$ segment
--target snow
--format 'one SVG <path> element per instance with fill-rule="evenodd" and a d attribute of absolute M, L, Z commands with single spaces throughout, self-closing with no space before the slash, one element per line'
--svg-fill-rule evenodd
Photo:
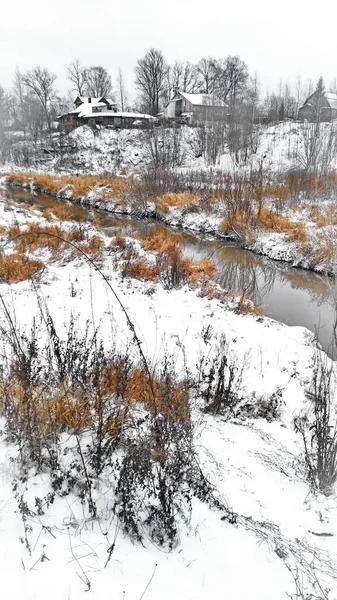
<path fill-rule="evenodd" d="M 219 106 L 227 106 L 213 100 L 211 96 L 209 94 L 201 93 L 187 93 L 179 91 L 179 94 L 193 105 L 200 106 L 200 105 Z"/>
<path fill-rule="evenodd" d="M 74 600 L 114 598 L 122 600 L 173 600 L 203 600 L 228 598 L 235 600 L 284 600 L 286 593 L 295 596 L 295 585 L 286 563 L 294 570 L 301 561 L 305 572 L 313 560 L 319 580 L 331 588 L 331 600 L 337 599 L 337 586 L 332 569 L 336 560 L 337 508 L 336 492 L 329 497 L 311 493 L 304 477 L 300 440 L 293 430 L 292 418 L 303 406 L 305 389 L 311 377 L 311 362 L 314 350 L 312 333 L 300 327 L 288 327 L 270 319 L 238 314 L 218 301 L 198 296 L 197 292 L 187 287 L 169 291 L 156 284 L 123 279 L 113 268 L 111 258 L 106 256 L 102 269 L 134 322 L 145 353 L 152 363 L 159 363 L 166 351 L 174 355 L 177 368 L 183 370 L 186 366 L 194 373 L 201 354 L 213 355 L 223 333 L 239 363 L 247 363 L 244 378 L 245 396 L 257 398 L 283 387 L 281 416 L 275 421 L 239 417 L 229 421 L 195 412 L 198 449 L 202 466 L 228 507 L 237 514 L 237 524 L 230 524 L 218 513 L 195 499 L 190 525 L 180 525 L 180 544 L 171 553 L 157 547 L 147 539 L 143 545 L 132 543 L 119 529 L 110 509 L 111 482 L 102 480 L 96 493 L 100 519 L 92 521 L 86 509 L 74 495 L 56 499 L 44 515 L 29 516 L 31 556 L 19 539 L 23 534 L 23 525 L 11 483 L 19 475 L 15 449 L 0 436 L 0 551 L 2 596 L 8 600 L 46 600 L 70 599 Z M 77 326 L 83 328 L 88 317 L 100 326 L 101 335 L 108 344 L 114 338 L 124 349 L 130 341 L 131 334 L 121 310 L 99 275 L 80 258 L 70 261 L 49 263 L 39 288 L 59 329 L 73 311 L 78 316 Z M 37 307 L 36 293 L 27 281 L 10 286 L 0 283 L 0 292 L 22 332 L 29 329 Z M 19 482 L 19 491 L 34 511 L 34 497 L 44 497 L 50 490 L 48 474 L 31 472 L 27 482 Z M 1 224 L 46 222 L 34 211 L 8 206 L 3 198 L 0 203 Z M 213 333 L 209 342 L 201 333 L 207 329 Z M 114 541 L 115 547 L 108 562 L 109 548 Z M 63 442 L 65 447 L 72 442 L 65 436 Z M 88 224 L 88 234 L 97 232 Z"/>

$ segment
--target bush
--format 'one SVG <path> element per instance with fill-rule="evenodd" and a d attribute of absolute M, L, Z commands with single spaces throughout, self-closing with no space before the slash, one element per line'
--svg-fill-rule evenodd
<path fill-rule="evenodd" d="M 241 367 L 238 363 L 237 357 L 230 352 L 225 336 L 222 336 L 219 344 L 212 358 L 202 357 L 198 366 L 199 378 L 197 386 L 197 394 L 203 399 L 205 412 L 216 414 L 221 414 L 228 417 L 232 414 L 235 408 L 243 398 L 243 390 L 242 386 L 244 369 L 249 357 L 246 355 L 244 364 Z"/>
<path fill-rule="evenodd" d="M 308 480 L 312 486 L 327 494 L 331 493 L 337 478 L 337 432 L 336 409 L 336 382 L 334 366 L 322 352 L 317 351 L 314 360 L 312 381 L 307 393 L 309 407 L 294 419 L 295 431 L 301 433 L 304 449 L 304 458 Z"/>

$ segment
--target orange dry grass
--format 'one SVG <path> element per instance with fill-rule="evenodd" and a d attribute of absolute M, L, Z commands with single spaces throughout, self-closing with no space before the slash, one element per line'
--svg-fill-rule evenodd
<path fill-rule="evenodd" d="M 85 254 L 94 258 L 97 258 L 104 247 L 104 243 L 102 239 L 97 236 L 94 236 L 90 238 L 90 239 L 87 243 L 83 243 L 77 244 L 78 249 Z M 74 249 L 73 256 L 76 256 L 77 251 L 78 250 Z"/>
<path fill-rule="evenodd" d="M 43 227 L 36 224 L 29 224 L 28 227 L 22 229 L 18 226 L 13 226 L 7 229 L 7 234 L 10 240 L 14 241 L 16 249 L 19 253 L 23 253 L 27 251 L 33 252 L 38 249 L 45 248 L 49 249 L 52 253 L 53 257 L 58 257 L 61 250 L 69 249 L 69 243 L 77 243 L 84 240 L 84 233 L 79 229 L 75 227 L 67 231 L 61 229 L 55 225 L 48 227 Z"/>
<path fill-rule="evenodd" d="M 72 189 L 74 198 L 79 198 L 84 196 L 95 187 L 100 188 L 99 194 L 101 198 L 105 198 L 111 195 L 118 195 L 129 190 L 134 186 L 134 182 L 131 180 L 120 179 L 111 177 L 79 175 L 80 176 L 60 176 L 26 173 L 11 173 L 7 175 L 7 180 L 9 184 L 28 186 L 31 182 L 39 190 L 46 192 L 52 195 L 62 195 L 61 191 L 67 187 Z"/>
<path fill-rule="evenodd" d="M 76 221 L 85 221 L 88 219 L 89 213 L 86 209 L 82 207 L 77 205 L 72 205 L 60 204 L 50 208 L 48 208 L 43 211 L 44 217 L 49 220 L 54 217 L 61 221 L 75 220 Z"/>
<path fill-rule="evenodd" d="M 117 232 L 116 236 L 113 238 L 110 245 L 113 247 L 116 247 L 122 250 L 123 250 L 126 248 L 126 244 L 127 245 L 125 236 L 120 232 Z"/>
<path fill-rule="evenodd" d="M 195 285 L 198 284 L 204 285 L 207 280 L 211 279 L 215 276 L 216 270 L 216 265 L 212 260 L 208 258 L 204 258 L 199 261 L 195 262 L 191 262 L 190 266 L 191 270 L 190 279 L 191 283 Z"/>
<path fill-rule="evenodd" d="M 260 315 L 262 314 L 260 306 L 255 304 L 252 300 L 248 297 L 246 292 L 243 292 L 240 297 L 238 303 L 237 310 L 242 313 L 247 313 L 255 315 Z"/>
<path fill-rule="evenodd" d="M 145 239 L 140 239 L 141 244 L 144 249 L 150 251 L 156 251 L 160 253 L 166 252 L 168 248 L 174 244 L 179 244 L 183 239 L 183 235 L 174 233 L 161 226 L 155 226 L 149 233 Z"/>
<path fill-rule="evenodd" d="M 33 260 L 26 257 L 21 253 L 4 255 L 0 256 L 0 281 L 11 284 L 31 279 L 40 280 L 41 272 L 45 266 L 41 260 Z"/>
<path fill-rule="evenodd" d="M 292 222 L 288 217 L 271 212 L 269 208 L 265 205 L 263 205 L 258 216 L 258 221 L 259 225 L 268 230 L 282 232 L 288 234 L 291 241 L 302 242 L 306 242 L 308 238 L 305 226 L 303 223 Z"/>
<path fill-rule="evenodd" d="M 104 401 L 99 389 L 96 395 L 87 395 L 81 391 L 74 388 L 59 390 L 55 393 L 51 393 L 40 384 L 30 388 L 16 381 L 8 383 L 0 380 L 0 412 L 4 411 L 5 407 L 11 407 L 12 413 L 24 429 L 25 425 L 30 427 L 30 435 L 34 435 L 41 439 L 47 436 L 59 433 L 66 430 L 78 433 L 94 427 L 97 422 L 102 419 L 102 405 Z M 110 412 L 102 424 L 103 435 L 108 434 L 110 442 L 117 441 L 122 427 L 130 417 L 127 413 L 128 401 L 127 399 L 116 405 L 116 413 Z"/>
<path fill-rule="evenodd" d="M 247 214 L 247 210 L 238 208 L 232 214 L 225 217 L 222 221 L 219 227 L 219 230 L 225 232 L 233 230 L 243 237 L 247 237 L 251 238 L 253 235 L 252 215 Z"/>
<path fill-rule="evenodd" d="M 135 368 L 131 371 L 128 383 L 127 394 L 128 398 L 143 403 L 148 410 L 154 410 L 164 415 L 173 420 L 186 420 L 189 416 L 189 400 L 187 388 L 184 383 L 174 381 L 171 376 L 153 378 L 151 387 L 148 376 L 140 368 Z"/>
<path fill-rule="evenodd" d="M 154 265 L 149 265 L 143 258 L 139 258 L 131 262 L 127 265 L 125 271 L 128 276 L 141 280 L 155 280 L 158 278 L 160 271 L 158 267 Z"/>
<path fill-rule="evenodd" d="M 165 213 L 169 212 L 169 209 L 173 207 L 182 208 L 186 206 L 195 206 L 199 203 L 200 199 L 199 197 L 193 194 L 189 193 L 182 193 L 178 194 L 172 193 L 168 193 L 161 196 L 157 197 L 155 202 L 156 206 L 156 210 L 159 212 Z"/>

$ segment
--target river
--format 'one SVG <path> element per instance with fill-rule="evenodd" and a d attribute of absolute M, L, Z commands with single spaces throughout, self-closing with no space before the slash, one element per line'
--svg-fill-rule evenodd
<path fill-rule="evenodd" d="M 334 340 L 334 326 L 336 318 L 337 286 L 335 279 L 309 271 L 294 268 L 285 263 L 275 261 L 252 253 L 239 247 L 233 242 L 213 240 L 208 236 L 203 236 L 184 230 L 169 227 L 150 219 L 139 219 L 110 215 L 104 228 L 107 235 L 112 236 L 118 231 L 128 234 L 135 232 L 141 236 L 147 236 L 151 230 L 163 228 L 179 233 L 179 240 L 185 256 L 197 259 L 210 257 L 217 264 L 217 281 L 226 289 L 241 291 L 246 290 L 256 303 L 260 305 L 263 314 L 291 326 L 303 326 L 316 333 L 319 341 L 323 348 L 331 356 L 336 359 L 337 352 Z M 51 207 L 64 201 L 12 188 L 3 192 L 8 199 L 18 203 L 35 204 Z M 103 212 L 90 209 L 90 218 L 94 219 Z"/>

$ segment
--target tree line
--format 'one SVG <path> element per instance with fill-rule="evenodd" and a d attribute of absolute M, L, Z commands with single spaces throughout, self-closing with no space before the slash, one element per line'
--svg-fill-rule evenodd
<path fill-rule="evenodd" d="M 156 115 L 162 111 L 177 89 L 189 93 L 207 93 L 218 103 L 230 106 L 231 115 L 243 117 L 249 113 L 249 120 L 253 122 L 259 118 L 264 118 L 270 122 L 278 122 L 287 117 L 296 117 L 298 107 L 315 88 L 311 80 L 302 83 L 300 75 L 293 86 L 280 80 L 277 90 L 267 94 L 262 99 L 260 83 L 257 74 L 251 74 L 246 63 L 238 56 L 228 56 L 224 58 L 203 57 L 195 64 L 185 61 L 176 61 L 173 65 L 168 64 L 162 51 L 151 47 L 143 57 L 137 60 L 134 71 L 134 84 L 137 95 L 136 99 L 131 105 L 123 73 L 120 68 L 114 85 L 106 68 L 100 65 L 90 66 L 83 65 L 79 59 L 75 59 L 66 66 L 66 76 L 71 86 L 66 96 L 61 96 L 57 91 L 55 84 L 57 77 L 47 67 L 37 66 L 23 72 L 17 66 L 13 79 L 12 90 L 6 90 L 0 85 L 0 132 L 14 124 L 16 128 L 35 137 L 44 130 L 51 130 L 53 121 L 58 114 L 72 110 L 75 96 L 112 97 L 121 111 L 134 110 Z M 337 86 L 335 80 L 330 87 L 331 91 L 335 91 Z"/>

